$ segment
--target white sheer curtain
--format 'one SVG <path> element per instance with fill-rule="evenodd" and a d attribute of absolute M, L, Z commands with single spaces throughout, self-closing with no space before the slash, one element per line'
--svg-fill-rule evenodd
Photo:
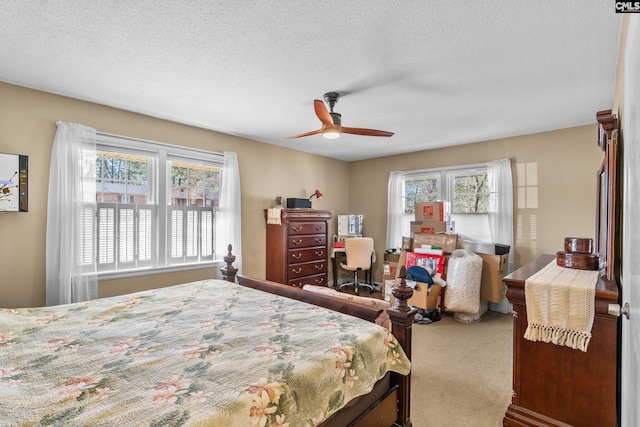
<path fill-rule="evenodd" d="M 240 177 L 237 156 L 235 152 L 224 152 L 224 161 L 220 189 L 219 208 L 216 216 L 217 220 L 216 237 L 216 251 L 219 258 L 227 254 L 228 250 L 228 244 L 232 244 L 233 250 L 236 260 L 233 265 L 241 274 L 242 268 L 241 221 L 241 196 Z"/>
<path fill-rule="evenodd" d="M 405 216 L 402 199 L 403 193 L 403 183 L 404 171 L 391 171 L 388 183 L 388 201 L 387 224 L 386 248 L 400 248 L 402 243 L 402 237 L 403 223 Z"/>
<path fill-rule="evenodd" d="M 492 242 L 510 246 L 509 258 L 507 268 L 507 273 L 513 271 L 513 252 L 514 248 L 513 227 L 513 182 L 512 177 L 511 164 L 509 159 L 500 159 L 489 163 L 488 170 L 490 197 L 488 212 L 489 224 Z"/>
<path fill-rule="evenodd" d="M 49 179 L 46 242 L 46 302 L 47 306 L 91 300 L 98 297 L 97 278 L 95 274 L 83 274 L 85 270 L 96 271 L 91 265 L 82 264 L 78 261 L 84 257 L 79 231 L 86 223 L 81 220 L 85 211 L 95 212 L 95 146 L 96 130 L 79 124 L 61 122 L 57 122 L 57 129 L 54 140 L 51 159 Z M 88 220 L 92 222 L 91 215 Z"/>

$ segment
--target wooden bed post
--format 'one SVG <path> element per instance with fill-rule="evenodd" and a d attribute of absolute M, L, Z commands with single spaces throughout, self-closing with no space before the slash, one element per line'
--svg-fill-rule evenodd
<path fill-rule="evenodd" d="M 233 245 L 229 244 L 227 250 L 228 248 L 228 254 L 222 258 L 226 264 L 226 268 L 221 268 L 223 279 L 231 282 L 235 282 L 236 278 L 236 274 L 238 270 L 232 265 L 236 258 L 236 256 L 232 254 L 232 246 Z"/>
<path fill-rule="evenodd" d="M 406 268 L 403 264 L 400 268 L 399 274 L 400 282 L 392 287 L 392 293 L 396 299 L 391 308 L 387 310 L 392 324 L 392 333 L 396 338 L 409 358 L 411 358 L 412 328 L 413 320 L 417 310 L 409 306 L 407 300 L 413 295 L 413 290 L 406 286 Z M 410 417 L 410 383 L 411 375 L 403 376 L 398 374 L 392 373 L 394 382 L 399 386 L 398 392 L 399 402 L 397 423 L 401 426 L 408 427 L 413 426 Z"/>

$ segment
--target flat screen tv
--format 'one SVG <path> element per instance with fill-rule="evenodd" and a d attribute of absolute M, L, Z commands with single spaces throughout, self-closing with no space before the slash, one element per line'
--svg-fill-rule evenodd
<path fill-rule="evenodd" d="M 20 155 L 16 154 L 0 153 L 0 212 L 28 212 L 28 156 Z"/>

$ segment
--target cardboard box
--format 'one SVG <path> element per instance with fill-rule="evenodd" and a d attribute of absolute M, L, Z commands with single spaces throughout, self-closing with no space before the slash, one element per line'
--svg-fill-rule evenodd
<path fill-rule="evenodd" d="M 428 245 L 437 246 L 441 248 L 446 254 L 450 254 L 456 249 L 458 237 L 457 234 L 437 234 L 417 233 L 413 234 L 413 245 L 412 249 L 422 247 L 420 246 L 424 244 Z"/>
<path fill-rule="evenodd" d="M 441 305 L 441 286 L 436 284 L 429 286 L 428 284 L 420 282 L 407 282 L 408 286 L 415 287 L 412 297 L 407 302 L 414 307 L 426 310 L 440 309 Z M 409 263 L 413 262 L 412 259 L 411 253 L 403 250 L 399 257 L 398 266 L 407 265 L 408 254 L 409 256 Z M 396 276 L 394 281 L 387 281 L 391 287 L 398 279 L 400 269 L 398 268 L 396 272 Z M 395 299 L 394 295 L 390 295 L 389 302 L 393 303 Z M 416 254 L 421 256 L 426 254 Z M 445 259 L 442 255 L 441 258 Z M 433 257 L 433 255 L 428 256 Z"/>
<path fill-rule="evenodd" d="M 396 276 L 396 272 L 399 258 L 400 254 L 396 253 L 389 254 L 385 253 L 384 256 L 384 263 L 389 265 L 389 270 L 390 270 L 388 275 L 383 273 L 382 283 L 384 283 L 384 280 L 390 279 L 394 279 Z"/>
<path fill-rule="evenodd" d="M 441 305 L 441 286 L 434 284 L 429 287 L 426 283 L 418 282 L 414 282 L 416 287 L 411 298 L 407 300 L 408 304 L 414 307 L 426 310 L 440 309 Z M 390 293 L 388 301 L 392 304 L 397 299 Z M 389 281 L 391 287 L 396 281 Z"/>
<path fill-rule="evenodd" d="M 404 263 L 407 268 L 418 265 L 424 267 L 428 267 L 432 270 L 435 269 L 443 278 L 445 275 L 444 267 L 445 265 L 445 255 L 424 254 L 412 252 L 407 252 L 405 256 L 406 261 Z"/>
<path fill-rule="evenodd" d="M 430 220 L 433 221 L 444 221 L 444 205 L 442 201 L 439 202 L 419 202 L 415 203 L 415 220 L 418 221 Z"/>
<path fill-rule="evenodd" d="M 440 309 L 441 286 L 434 284 L 429 287 L 426 283 L 416 282 L 416 287 L 412 296 L 408 301 L 409 305 L 426 310 Z"/>
<path fill-rule="evenodd" d="M 505 286 L 503 282 L 503 278 L 505 274 L 508 260 L 508 254 L 500 255 L 480 253 L 476 253 L 483 258 L 483 263 L 480 293 L 480 299 L 483 301 L 498 303 L 504 299 L 505 295 Z"/>
<path fill-rule="evenodd" d="M 446 223 L 443 221 L 437 221 L 424 220 L 420 221 L 411 221 L 410 225 L 411 225 L 410 231 L 414 235 L 417 233 L 424 233 L 429 234 L 444 233 L 446 230 Z"/>

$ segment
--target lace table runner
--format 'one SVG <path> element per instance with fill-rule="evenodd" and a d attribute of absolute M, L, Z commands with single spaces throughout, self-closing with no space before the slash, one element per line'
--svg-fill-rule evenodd
<path fill-rule="evenodd" d="M 559 267 L 555 260 L 525 281 L 525 294 L 528 325 L 523 338 L 533 341 L 541 341 L 566 346 L 586 352 L 591 336 L 591 332 L 595 315 L 595 289 L 598 278 L 598 271 L 583 270 Z"/>

